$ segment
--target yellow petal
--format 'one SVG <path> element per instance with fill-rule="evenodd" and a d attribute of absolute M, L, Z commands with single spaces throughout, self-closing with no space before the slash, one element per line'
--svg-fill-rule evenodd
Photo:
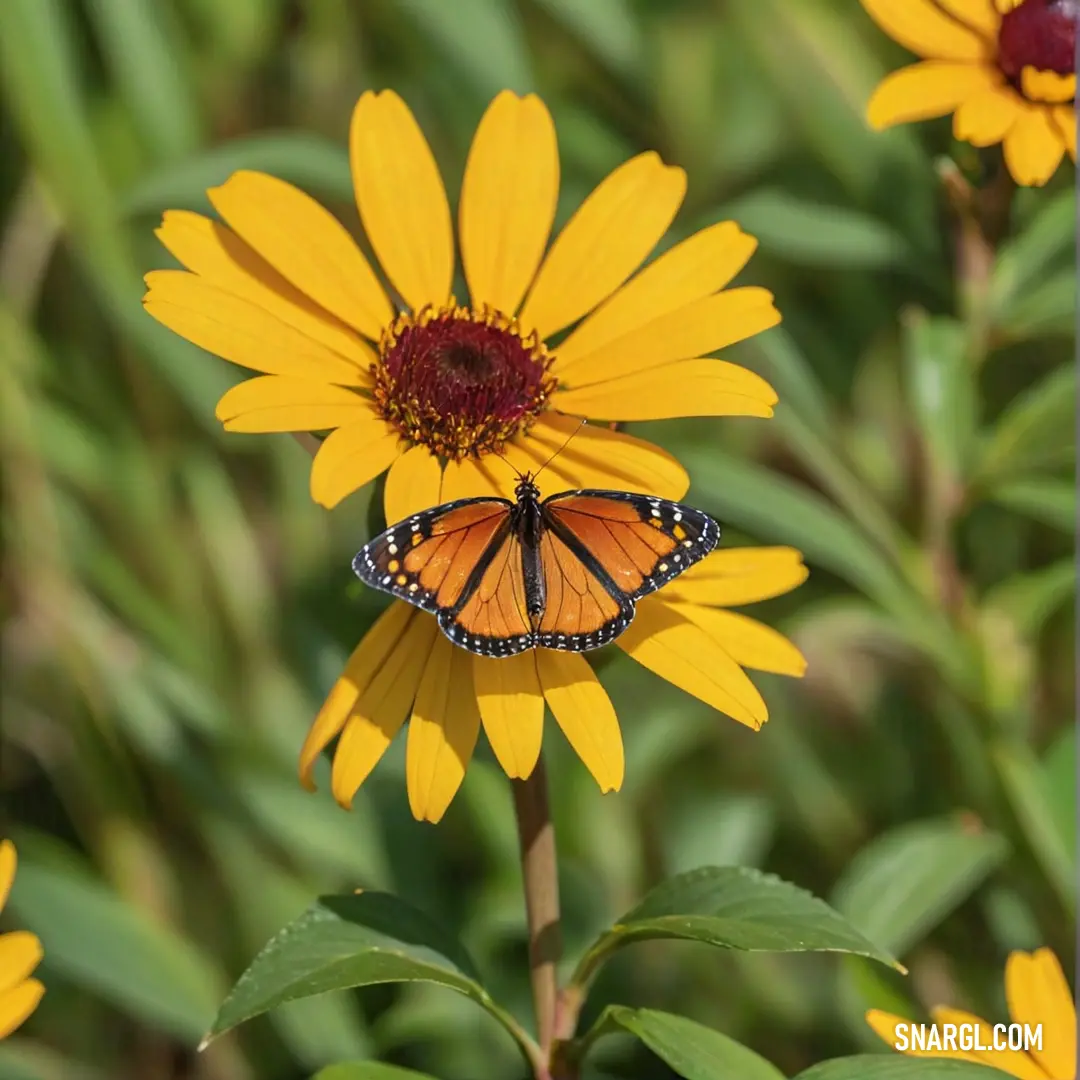
<path fill-rule="evenodd" d="M 156 234 L 164 245 L 186 268 L 212 284 L 246 299 L 273 313 L 284 322 L 326 346 L 366 371 L 376 357 L 371 347 L 352 330 L 284 278 L 258 254 L 224 225 L 192 211 L 166 211 Z"/>
<path fill-rule="evenodd" d="M 0 935 L 0 993 L 10 990 L 28 977 L 37 966 L 43 955 L 41 944 L 36 935 L 27 931 L 15 931 Z"/>
<path fill-rule="evenodd" d="M 1077 1017 L 1074 1003 L 1059 962 L 1051 949 L 1043 948 L 1031 954 L 1016 951 L 1010 954 L 1006 964 L 1005 979 L 1006 998 L 1011 1019 L 1014 1023 L 1032 1025 L 1042 1024 L 1042 1050 L 1031 1049 L 1031 1053 L 1052 1080 L 1069 1080 L 1076 1076 L 1077 1051 Z"/>
<path fill-rule="evenodd" d="M 961 103 L 955 113 L 953 123 L 955 137 L 979 147 L 991 146 L 1001 142 L 1023 111 L 1023 105 L 1019 97 L 1011 87 L 999 87 L 979 92 Z"/>
<path fill-rule="evenodd" d="M 31 979 L 0 995 L 0 1039 L 5 1038 L 19 1027 L 35 1010 L 45 991 L 44 987 L 37 979 Z"/>
<path fill-rule="evenodd" d="M 615 711 L 603 687 L 585 658 L 578 654 L 539 649 L 535 653 L 540 680 L 546 701 L 565 736 L 604 792 L 620 789 L 624 775 L 624 755 L 620 729 Z"/>
<path fill-rule="evenodd" d="M 809 573 L 798 550 L 788 547 L 750 547 L 726 549 L 714 552 L 663 588 L 664 600 L 684 600 L 706 605 L 736 606 L 768 599 L 790 591 L 805 581 Z"/>
<path fill-rule="evenodd" d="M 321 505 L 329 509 L 386 470 L 402 452 L 402 445 L 397 434 L 371 411 L 367 416 L 335 430 L 323 441 L 313 461 L 310 479 L 311 497 Z"/>
<path fill-rule="evenodd" d="M 544 338 L 560 330 L 603 301 L 638 268 L 667 230 L 684 196 L 686 181 L 683 169 L 664 166 L 657 154 L 648 151 L 623 164 L 602 181 L 573 215 L 551 247 L 519 316 L 524 330 L 535 330 Z"/>
<path fill-rule="evenodd" d="M 426 446 L 416 445 L 395 459 L 388 473 L 384 495 L 385 518 L 388 526 L 403 520 L 411 515 L 438 505 L 445 500 L 441 497 L 442 471 L 438 460 Z"/>
<path fill-rule="evenodd" d="M 1017 183 L 1026 186 L 1042 186 L 1050 179 L 1060 163 L 1065 151 L 1064 139 L 1057 125 L 1052 121 L 1050 109 L 1042 106 L 1026 106 L 1010 130 L 1004 142 L 1004 156 L 1007 167 Z"/>
<path fill-rule="evenodd" d="M 650 442 L 594 425 L 582 424 L 579 420 L 552 412 L 545 412 L 526 436 L 520 436 L 507 450 L 513 452 L 520 451 L 520 457 L 509 457 L 517 468 L 534 472 L 542 466 L 544 470 L 536 480 L 543 496 L 577 488 L 614 489 L 652 494 L 675 500 L 682 499 L 689 487 L 689 478 L 685 470 L 674 457 Z"/>
<path fill-rule="evenodd" d="M 705 631 L 735 662 L 743 667 L 801 678 L 807 665 L 803 655 L 786 637 L 770 627 L 739 613 L 706 607 L 695 603 L 669 601 L 665 593 L 661 599 L 669 609 L 678 613 Z"/>
<path fill-rule="evenodd" d="M 1046 1074 L 1027 1054 L 1006 1049 L 998 1051 L 974 1049 L 968 1052 L 976 1059 L 1022 1080 L 1046 1080 Z M 994 1027 L 975 1015 L 962 1010 L 939 1006 L 930 1010 L 935 1025 L 942 1026 L 946 1024 L 956 1025 L 958 1029 L 963 1025 L 980 1045 L 990 1047 L 994 1045 Z M 1003 1037 L 1005 1033 L 1001 1032 L 998 1037 Z"/>
<path fill-rule="evenodd" d="M 872 1009 L 865 1014 L 866 1021 L 876 1034 L 894 1050 L 902 1038 L 909 1040 L 912 1021 L 880 1010 Z M 962 1060 L 979 1063 L 979 1059 L 973 1054 L 958 1050 L 954 1051 L 932 1051 L 907 1049 L 902 1052 L 913 1057 L 940 1058 Z M 901 1027 L 902 1031 L 897 1031 L 897 1027 Z"/>
<path fill-rule="evenodd" d="M 996 9 L 992 0 L 937 0 L 938 6 L 958 20 L 996 44 L 997 36 L 1001 22 L 1000 14 Z"/>
<path fill-rule="evenodd" d="M 434 616 L 413 609 L 414 615 L 397 644 L 389 653 L 361 694 L 345 726 L 334 755 L 331 779 L 332 793 L 341 806 L 349 808 L 357 790 L 380 759 L 408 715 L 438 630 Z"/>
<path fill-rule="evenodd" d="M 1071 158 L 1075 162 L 1077 158 L 1077 119 L 1074 105 L 1055 106 L 1051 111 L 1052 118 L 1062 136 L 1064 144 Z"/>
<path fill-rule="evenodd" d="M 756 730 L 768 719 L 767 707 L 754 685 L 731 656 L 706 633 L 656 596 L 641 601 L 631 626 L 615 641 L 629 655 L 661 677 L 736 720 Z"/>
<path fill-rule="evenodd" d="M 581 388 L 555 392 L 550 400 L 553 408 L 597 419 L 616 421 L 646 420 L 698 416 L 744 416 L 771 417 L 777 397 L 771 386 L 763 379 L 744 368 L 716 359 L 703 358 L 673 362 L 657 368 L 640 371 Z"/>
<path fill-rule="evenodd" d="M 509 91 L 501 91 L 490 104 L 478 126 L 466 164 L 459 206 L 459 230 L 462 262 L 474 309 L 486 305 L 510 315 L 516 310 L 539 265 L 554 220 L 559 184 L 559 159 L 554 125 L 544 103 L 533 94 L 520 98 Z"/>
<path fill-rule="evenodd" d="M 1025 66 L 1021 73 L 1021 88 L 1025 97 L 1030 100 L 1051 103 L 1063 103 L 1073 101 L 1076 95 L 1077 78 L 1075 74 L 1060 75 L 1052 71 L 1041 71 L 1031 66 Z"/>
<path fill-rule="evenodd" d="M 15 876 L 17 865 L 17 854 L 13 843 L 9 839 L 0 840 L 0 912 L 4 908 Z"/>
<path fill-rule="evenodd" d="M 782 319 L 774 305 L 772 292 L 758 287 L 744 287 L 711 295 L 661 316 L 570 364 L 556 364 L 560 384 L 572 388 L 593 384 L 635 372 L 653 369 L 672 361 L 699 357 L 750 337 L 778 324 Z"/>
<path fill-rule="evenodd" d="M 235 386 L 220 399 L 215 410 L 216 417 L 223 422 L 226 430 L 244 432 L 286 432 L 327 430 L 344 425 L 373 413 L 371 402 L 349 389 L 328 383 L 283 376 L 270 375 L 249 379 Z"/>
<path fill-rule="evenodd" d="M 487 738 L 499 763 L 510 779 L 527 779 L 535 767 L 541 751 L 544 709 L 544 699 L 535 656 L 531 652 L 503 658 L 473 656 L 473 677 L 479 710 Z"/>
<path fill-rule="evenodd" d="M 469 653 L 455 646 L 440 632 L 436 637 L 417 692 L 416 700 L 409 723 L 406 764 L 408 796 L 411 810 L 416 819 L 436 823 L 441 819 L 463 780 L 477 740 L 480 724 Z"/>
<path fill-rule="evenodd" d="M 207 192 L 211 203 L 236 233 L 301 292 L 372 340 L 378 340 L 384 328 L 393 320 L 393 310 L 373 271 L 352 237 L 330 212 L 305 193 L 291 184 L 264 173 L 243 170 L 234 173 L 224 184 Z"/>
<path fill-rule="evenodd" d="M 862 0 L 863 6 L 883 31 L 899 43 L 918 55 L 929 58 L 964 61 L 976 61 L 989 58 L 992 54 L 991 44 L 976 32 L 949 16 L 931 0 Z"/>
<path fill-rule="evenodd" d="M 493 455 L 489 455 L 479 462 L 471 458 L 456 462 L 448 462 L 444 469 L 441 496 L 442 503 L 462 498 L 489 496 L 513 499 L 517 476 L 506 463 Z M 508 446 L 503 449 L 503 456 L 509 459 L 514 456 L 512 448 Z"/>
<path fill-rule="evenodd" d="M 335 683 L 312 724 L 299 755 L 299 776 L 304 788 L 315 790 L 312 774 L 315 763 L 322 751 L 341 730 L 363 691 L 367 688 L 377 671 L 381 670 L 391 653 L 397 649 L 408 626 L 420 613 L 412 606 L 396 600 L 377 619 L 351 654 L 342 674 Z"/>
<path fill-rule="evenodd" d="M 350 159 L 356 197 L 363 226 L 387 277 L 412 309 L 445 304 L 449 298 L 454 264 L 453 239 L 449 205 L 434 157 L 411 111 L 395 92 L 387 90 L 380 93 L 364 92 L 353 111 L 350 135 Z"/>
<path fill-rule="evenodd" d="M 734 222 L 727 221 L 705 228 L 668 250 L 645 268 L 581 323 L 557 349 L 556 370 L 567 368 L 658 318 L 722 289 L 743 269 L 757 247 L 756 239 L 743 232 Z"/>
<path fill-rule="evenodd" d="M 1003 78 L 988 66 L 930 60 L 899 69 L 886 77 L 875 90 L 867 107 L 867 118 L 870 125 L 879 130 L 898 124 L 943 116 L 953 111 L 970 97 L 1001 84 Z"/>
<path fill-rule="evenodd" d="M 368 371 L 282 319 L 277 313 L 227 291 L 193 274 L 181 271 L 155 271 L 145 275 L 149 291 L 143 299 L 144 308 L 157 320 L 194 344 L 226 360 L 260 372 L 336 383 L 347 386 L 366 386 L 371 382 Z"/>

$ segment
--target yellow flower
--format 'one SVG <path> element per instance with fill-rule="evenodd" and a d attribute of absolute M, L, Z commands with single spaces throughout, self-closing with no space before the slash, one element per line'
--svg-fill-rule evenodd
<path fill-rule="evenodd" d="M 953 114 L 954 136 L 981 148 L 1003 142 L 1004 159 L 1018 184 L 1041 186 L 1054 174 L 1066 151 L 1076 161 L 1075 64 L 1076 32 L 1080 6 L 1073 0 L 925 0 L 862 0 L 864 7 L 886 33 L 924 59 L 887 76 L 877 88 L 868 106 L 868 120 L 878 130 L 899 123 Z"/>
<path fill-rule="evenodd" d="M 1015 1024 L 1042 1027 L 1042 1048 L 1029 1051 L 997 1050 L 906 1051 L 911 1056 L 961 1059 L 990 1065 L 1021 1080 L 1077 1080 L 1077 1018 L 1072 996 L 1057 958 L 1049 948 L 1042 948 L 1031 954 L 1019 951 L 1010 954 L 1005 969 L 1005 990 L 1010 1019 Z M 990 1024 L 971 1014 L 952 1008 L 939 1007 L 930 1011 L 935 1024 L 973 1025 L 978 1031 L 978 1042 L 985 1047 L 994 1046 L 994 1030 Z M 891 1046 L 896 1044 L 896 1025 L 909 1022 L 878 1010 L 869 1010 L 866 1019 L 875 1032 Z"/>
<path fill-rule="evenodd" d="M 623 745 L 615 709 L 584 655 L 542 649 L 501 659 L 475 656 L 452 645 L 437 629 L 435 617 L 397 600 L 382 615 L 356 648 L 317 716 L 300 755 L 300 779 L 311 790 L 313 765 L 325 747 L 340 733 L 333 760 L 331 787 L 335 798 L 346 808 L 407 718 L 406 787 L 415 817 L 438 822 L 461 784 L 482 725 L 501 768 L 512 778 L 528 778 L 540 755 L 545 701 L 566 737 L 604 791 L 618 790 L 623 780 Z M 741 614 L 719 609 L 765 599 L 792 590 L 808 576 L 799 553 L 787 547 L 716 551 L 659 592 L 641 600 L 634 622 L 616 641 L 629 655 L 667 680 L 756 730 L 767 720 L 767 707 L 743 667 L 801 677 L 806 663 L 797 649 L 779 633 Z M 418 507 L 434 500 L 418 492 Z"/>
<path fill-rule="evenodd" d="M 0 935 L 0 1038 L 6 1037 L 19 1027 L 34 1011 L 44 993 L 44 986 L 37 980 L 29 977 L 40 961 L 43 954 L 39 939 L 32 933 L 25 931 L 15 931 Z M 15 875 L 17 862 L 16 851 L 10 840 L 2 840 L 0 844 L 0 912 L 6 903 Z"/>
<path fill-rule="evenodd" d="M 591 193 L 548 248 L 558 195 L 559 165 L 554 124 L 540 99 L 501 92 L 484 112 L 468 155 L 458 210 L 458 244 L 471 303 L 461 307 L 452 296 L 456 249 L 448 200 L 431 151 L 408 107 L 393 91 L 363 94 L 351 118 L 351 164 L 360 218 L 389 290 L 341 224 L 301 190 L 265 174 L 240 171 L 208 194 L 225 225 L 191 212 L 167 211 L 157 236 L 187 270 L 150 272 L 144 306 L 155 318 L 204 349 L 261 374 L 224 394 L 215 411 L 229 431 L 330 431 L 313 461 L 310 486 L 314 499 L 328 508 L 387 469 L 386 520 L 397 521 L 417 484 L 426 489 L 448 459 L 439 499 L 513 491 L 514 475 L 493 454 L 501 451 L 520 468 L 536 470 L 577 426 L 574 417 L 616 421 L 723 415 L 771 416 L 776 394 L 758 375 L 707 354 L 779 323 L 771 292 L 758 287 L 724 289 L 751 257 L 757 242 L 729 221 L 710 226 L 673 247 L 630 280 L 664 235 L 685 195 L 685 174 L 649 151 L 621 165 Z M 547 492 L 579 487 L 616 487 L 680 499 L 689 487 L 686 473 L 672 457 L 648 443 L 601 427 L 582 433 L 541 478 Z"/>

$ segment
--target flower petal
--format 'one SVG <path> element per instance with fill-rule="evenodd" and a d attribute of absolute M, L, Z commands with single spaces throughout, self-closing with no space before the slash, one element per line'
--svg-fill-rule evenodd
<path fill-rule="evenodd" d="M 251 432 L 281 432 L 318 431 L 336 428 L 373 414 L 372 403 L 349 389 L 328 383 L 285 376 L 269 375 L 246 380 L 225 393 L 216 405 L 215 414 L 228 431 Z"/>
<path fill-rule="evenodd" d="M 920 56 L 938 59 L 965 61 L 987 60 L 992 54 L 992 44 L 968 27 L 950 17 L 930 0 L 862 0 L 865 9 L 884 32 L 900 44 Z"/>
<path fill-rule="evenodd" d="M 706 607 L 696 603 L 673 602 L 665 595 L 662 600 L 670 610 L 677 612 L 703 630 L 741 667 L 798 677 L 804 676 L 807 664 L 805 658 L 795 645 L 779 632 L 753 619 L 739 613 Z"/>
<path fill-rule="evenodd" d="M 506 455 L 518 469 L 534 471 L 541 466 L 545 468 L 536 481 L 543 495 L 579 488 L 615 489 L 652 494 L 675 500 L 682 499 L 689 487 L 689 478 L 685 470 L 675 458 L 650 442 L 594 425 L 582 424 L 579 420 L 551 411 L 542 414 L 530 431 L 507 447 L 507 451 L 521 451 L 521 458 Z"/>
<path fill-rule="evenodd" d="M 413 616 L 397 644 L 388 654 L 359 698 L 346 723 L 334 755 L 331 780 L 332 793 L 341 806 L 349 808 L 357 790 L 380 759 L 406 718 L 414 700 L 438 630 L 435 618 L 413 608 Z"/>
<path fill-rule="evenodd" d="M 959 140 L 966 141 L 979 148 L 994 145 L 1003 140 L 1023 111 L 1021 99 L 1011 87 L 996 87 L 978 93 L 968 98 L 957 107 L 953 121 L 954 136 Z"/>
<path fill-rule="evenodd" d="M 409 724 L 406 761 L 407 784 L 410 807 L 415 818 L 436 823 L 441 819 L 463 780 L 476 743 L 480 725 L 480 716 L 472 680 L 471 655 L 454 645 L 440 632 L 435 638 L 418 690 Z"/>
<path fill-rule="evenodd" d="M 1030 100 L 1051 103 L 1059 103 L 1072 102 L 1076 97 L 1077 78 L 1075 73 L 1060 75 L 1052 71 L 1042 71 L 1029 65 L 1024 67 L 1021 73 L 1021 88 L 1025 97 Z"/>
<path fill-rule="evenodd" d="M 499 763 L 510 779 L 528 779 L 540 757 L 543 730 L 544 698 L 534 657 L 530 652 L 502 658 L 474 656 L 472 660 L 475 693 L 486 736 Z"/>
<path fill-rule="evenodd" d="M 554 220 L 559 184 L 559 159 L 554 125 L 545 104 L 532 93 L 523 98 L 504 90 L 494 98 L 478 125 L 466 164 L 459 205 L 459 231 L 462 261 L 474 309 L 486 304 L 508 315 L 515 312 L 539 265 Z"/>
<path fill-rule="evenodd" d="M 342 224 L 313 198 L 291 184 L 263 173 L 240 169 L 222 185 L 208 190 L 209 200 L 234 231 L 283 276 L 307 296 L 370 339 L 377 341 L 383 329 L 393 320 L 393 310 L 369 263 Z"/>
<path fill-rule="evenodd" d="M 1056 170 L 1065 152 L 1065 141 L 1057 125 L 1052 121 L 1050 108 L 1030 105 L 1024 108 L 1009 132 L 1004 142 L 1004 156 L 1007 167 L 1017 183 L 1026 186 L 1043 186 Z"/>
<path fill-rule="evenodd" d="M 664 600 L 683 600 L 705 605 L 734 606 L 752 603 L 774 597 L 790 591 L 805 581 L 809 573 L 802 560 L 802 554 L 792 547 L 739 547 L 715 551 L 663 588 Z"/>
<path fill-rule="evenodd" d="M 375 357 L 374 350 L 352 330 L 284 278 L 268 263 L 225 225 L 193 212 L 172 210 L 165 212 L 161 225 L 155 232 L 163 244 L 186 268 L 212 284 L 248 300 L 367 371 Z"/>
<path fill-rule="evenodd" d="M 151 316 L 194 344 L 226 360 L 260 372 L 326 381 L 348 386 L 367 386 L 371 381 L 367 369 L 341 355 L 286 321 L 278 314 L 190 273 L 182 271 L 153 271 L 145 277 L 149 290 L 142 303 Z"/>
<path fill-rule="evenodd" d="M 14 1031 L 33 1013 L 45 992 L 44 986 L 37 979 L 31 979 L 0 995 L 0 1039 L 5 1038 Z"/>
<path fill-rule="evenodd" d="M 518 476 L 499 458 L 489 455 L 479 461 L 470 458 L 448 462 L 444 468 L 441 496 L 443 503 L 462 498 L 490 496 L 513 499 Z M 514 453 L 512 446 L 508 445 L 503 449 L 503 457 L 509 460 L 522 455 Z"/>
<path fill-rule="evenodd" d="M 655 595 L 640 602 L 634 620 L 615 642 L 638 662 L 671 683 L 738 721 L 758 731 L 768 718 L 767 707 L 756 688 L 732 657 L 706 633 Z"/>
<path fill-rule="evenodd" d="M 356 198 L 364 229 L 389 280 L 415 312 L 426 305 L 444 305 L 449 298 L 454 266 L 454 253 L 450 209 L 438 168 L 427 141 L 408 107 L 395 92 L 387 90 L 380 93 L 364 92 L 353 111 L 350 135 L 350 159 Z"/>
<path fill-rule="evenodd" d="M 997 37 L 1002 19 L 992 0 L 937 0 L 938 6 L 956 19 L 982 35 L 996 45 Z"/>
<path fill-rule="evenodd" d="M 313 461 L 310 479 L 311 497 L 321 505 L 329 509 L 386 470 L 403 451 L 398 435 L 371 411 L 367 416 L 335 430 L 323 441 Z"/>
<path fill-rule="evenodd" d="M 445 500 L 441 497 L 442 471 L 438 460 L 426 446 L 416 445 L 395 459 L 389 470 L 384 491 L 385 518 L 388 526 L 403 520 L 413 514 L 440 504 Z"/>
<path fill-rule="evenodd" d="M 969 97 L 1000 85 L 1002 78 L 993 67 L 931 60 L 904 67 L 891 73 L 878 85 L 867 106 L 867 120 L 878 131 L 896 124 L 939 117 L 952 112 Z"/>
<path fill-rule="evenodd" d="M 535 652 L 538 671 L 546 701 L 565 736 L 604 792 L 620 790 L 624 775 L 624 751 L 617 716 L 606 692 L 586 659 L 579 654 L 540 649 Z"/>
<path fill-rule="evenodd" d="M 897 1031 L 898 1026 L 907 1029 L 913 1021 L 872 1008 L 865 1015 L 866 1021 L 876 1034 L 892 1048 L 895 1048 L 900 1040 L 900 1036 Z M 909 1050 L 902 1051 L 906 1056 L 963 1060 L 980 1063 L 978 1058 L 972 1053 L 968 1053 L 960 1050 L 944 1051 Z"/>
<path fill-rule="evenodd" d="M 27 978 L 34 970 L 42 958 L 43 952 L 40 941 L 36 935 L 27 931 L 15 931 L 0 935 L 0 993 L 6 992 Z"/>
<path fill-rule="evenodd" d="M 686 183 L 684 170 L 664 165 L 654 152 L 646 152 L 621 165 L 602 181 L 579 207 L 554 242 L 538 274 L 519 317 L 525 331 L 536 330 L 542 339 L 560 330 L 603 301 L 638 268 L 665 233 L 683 199 Z"/>
<path fill-rule="evenodd" d="M 1075 162 L 1077 158 L 1077 119 L 1074 105 L 1055 106 L 1051 111 L 1052 118 L 1061 134 L 1066 148 L 1071 158 Z"/>
<path fill-rule="evenodd" d="M 1031 1053 L 1052 1080 L 1074 1077 L 1077 1059 L 1077 1019 L 1075 1006 L 1059 962 L 1051 949 L 1043 948 L 1031 954 L 1017 951 L 1010 954 L 1006 963 L 1005 988 L 1010 1017 L 1014 1023 L 1034 1025 L 1042 1024 L 1043 1041 L 1041 1050 L 1032 1049 Z"/>
<path fill-rule="evenodd" d="M 973 1049 L 970 1053 L 981 1062 L 996 1068 L 1021 1080 L 1046 1080 L 1046 1073 L 1026 1054 L 1018 1051 Z M 989 1047 L 994 1045 L 994 1027 L 975 1015 L 959 1009 L 938 1006 L 929 1010 L 935 1025 L 955 1024 L 959 1030 L 961 1025 L 973 1033 L 978 1045 Z"/>
<path fill-rule="evenodd" d="M 727 221 L 707 227 L 671 248 L 652 262 L 581 323 L 557 349 L 555 370 L 566 369 L 657 319 L 722 289 L 743 269 L 757 247 L 757 240 L 742 231 L 735 222 Z"/>
<path fill-rule="evenodd" d="M 414 619 L 420 617 L 418 610 L 405 602 L 396 601 L 379 616 L 352 653 L 342 674 L 335 683 L 314 720 L 299 755 L 299 774 L 302 785 L 310 791 L 316 790 L 312 775 L 315 762 L 324 749 L 342 728 L 360 696 L 400 643 L 406 630 Z"/>
<path fill-rule="evenodd" d="M 17 856 L 15 847 L 11 840 L 5 839 L 0 842 L 0 912 L 4 908 L 15 876 L 17 865 Z"/>
<path fill-rule="evenodd" d="M 594 419 L 617 421 L 647 420 L 695 416 L 771 416 L 778 396 L 766 381 L 745 368 L 718 359 L 700 358 L 670 363 L 657 368 L 639 371 L 582 388 L 556 391 L 550 399 L 552 407 Z"/>
<path fill-rule="evenodd" d="M 774 305 L 772 292 L 758 287 L 744 287 L 711 295 L 661 316 L 572 363 L 555 365 L 561 384 L 571 388 L 598 383 L 624 375 L 658 367 L 669 362 L 699 357 L 752 336 L 778 324 L 782 318 Z"/>

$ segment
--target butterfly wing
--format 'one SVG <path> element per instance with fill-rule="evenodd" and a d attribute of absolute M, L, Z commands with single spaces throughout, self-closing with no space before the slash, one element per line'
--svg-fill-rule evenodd
<path fill-rule="evenodd" d="M 641 494 L 591 489 L 563 493 L 549 497 L 542 505 L 545 530 L 541 548 L 548 604 L 539 628 L 537 645 L 581 651 L 594 648 L 613 640 L 630 624 L 637 600 L 661 587 L 712 551 L 719 541 L 720 527 L 710 516 L 685 505 Z M 607 596 L 598 595 L 598 586 Z"/>

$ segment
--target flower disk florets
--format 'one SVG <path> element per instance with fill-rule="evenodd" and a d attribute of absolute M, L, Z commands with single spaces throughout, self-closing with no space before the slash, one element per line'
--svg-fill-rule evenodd
<path fill-rule="evenodd" d="M 553 359 L 534 333 L 523 337 L 515 320 L 489 309 L 478 311 L 452 305 L 441 309 L 426 308 L 415 315 L 401 314 L 381 337 L 379 361 L 374 365 L 374 394 L 380 414 L 410 441 L 428 446 L 435 453 L 452 461 L 499 451 L 507 440 L 530 426 L 555 388 L 556 380 L 548 373 Z"/>
<path fill-rule="evenodd" d="M 1025 66 L 1066 76 L 1075 73 L 1077 25 L 1080 20 L 1080 0 L 1026 0 L 1018 6 L 1002 16 L 998 42 L 998 64 L 1005 75 L 1012 80 L 1019 79 Z"/>

